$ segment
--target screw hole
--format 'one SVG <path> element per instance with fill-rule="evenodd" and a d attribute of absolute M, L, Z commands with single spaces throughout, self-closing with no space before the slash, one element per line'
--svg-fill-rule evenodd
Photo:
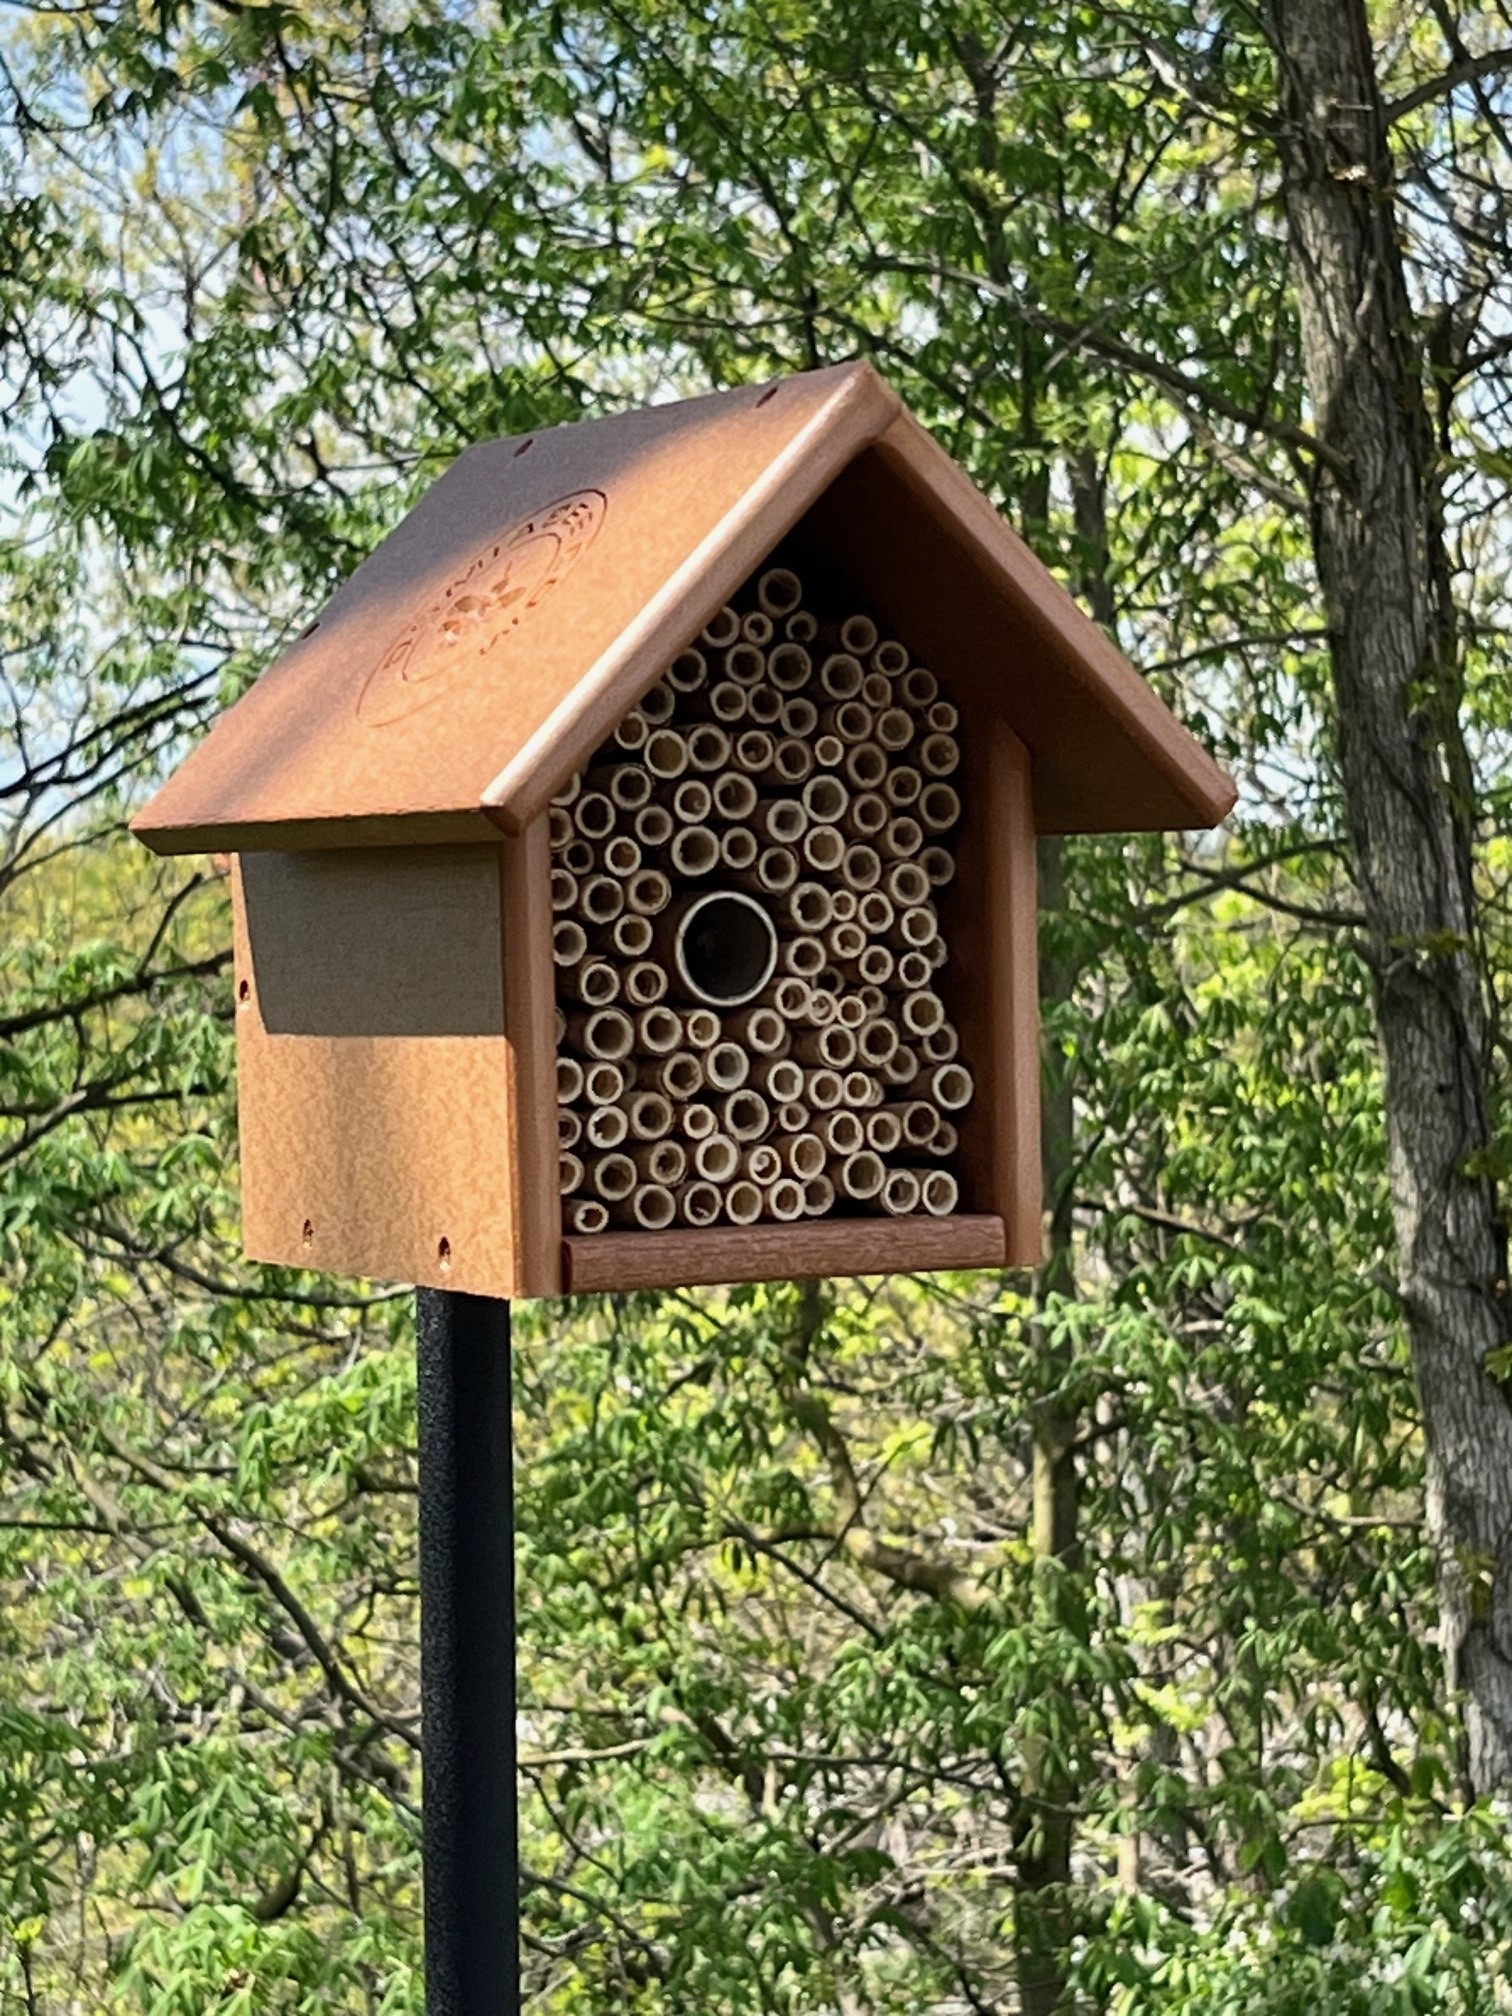
<path fill-rule="evenodd" d="M 516 448 L 514 452 L 514 459 L 517 459 L 527 453 L 533 447 L 533 437 L 527 439 Z"/>
<path fill-rule="evenodd" d="M 312 1221 L 307 1218 L 303 1221 L 302 1232 L 302 1243 L 305 1248 L 312 1247 L 314 1232 Z"/>
<path fill-rule="evenodd" d="M 755 403 L 758 408 L 763 406 L 775 397 L 781 388 L 779 383 L 774 383 L 766 388 L 761 394 Z"/>
<path fill-rule="evenodd" d="M 244 1004 L 250 1000 L 250 985 L 249 980 L 243 979 L 238 983 L 237 992 L 238 1001 Z"/>
<path fill-rule="evenodd" d="M 443 1271 L 449 1270 L 451 1262 L 451 1246 L 448 1238 L 443 1236 L 439 1239 L 437 1251 L 439 1263 Z"/>

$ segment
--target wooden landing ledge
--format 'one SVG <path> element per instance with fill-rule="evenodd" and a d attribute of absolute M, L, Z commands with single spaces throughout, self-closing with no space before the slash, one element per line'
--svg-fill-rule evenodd
<path fill-rule="evenodd" d="M 944 1218 L 862 1218 L 648 1233 L 633 1232 L 567 1236 L 563 1241 L 563 1293 L 625 1292 L 673 1286 L 714 1285 L 815 1276 L 904 1274 L 948 1269 L 999 1268 L 1006 1264 L 1005 1222 L 997 1215 L 961 1215 Z"/>

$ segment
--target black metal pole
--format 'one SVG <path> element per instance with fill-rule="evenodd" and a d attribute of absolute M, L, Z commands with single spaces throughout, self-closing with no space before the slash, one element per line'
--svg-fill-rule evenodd
<path fill-rule="evenodd" d="M 417 1292 L 426 2016 L 517 2016 L 520 2009 L 513 1480 L 510 1304 L 501 1300 L 420 1288 Z"/>

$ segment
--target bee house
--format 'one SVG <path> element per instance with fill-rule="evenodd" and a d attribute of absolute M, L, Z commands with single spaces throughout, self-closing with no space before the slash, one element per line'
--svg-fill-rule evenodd
<path fill-rule="evenodd" d="M 171 778 L 134 824 L 157 852 L 232 852 L 245 1247 L 257 1259 L 506 1296 L 1033 1263 L 1040 1255 L 1035 835 L 1211 825 L 1232 805 L 1233 785 L 868 365 L 855 364 L 476 447 L 461 456 Z"/>

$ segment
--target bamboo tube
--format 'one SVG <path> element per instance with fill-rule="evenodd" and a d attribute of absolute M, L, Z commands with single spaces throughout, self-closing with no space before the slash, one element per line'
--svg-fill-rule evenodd
<path fill-rule="evenodd" d="M 955 738 L 939 734 L 930 734 L 920 745 L 918 752 L 919 768 L 931 777 L 942 778 L 950 775 L 958 768 L 960 757 L 959 745 Z"/>
<path fill-rule="evenodd" d="M 668 683 L 680 694 L 690 694 L 704 687 L 708 678 L 707 660 L 700 648 L 689 646 L 672 659 L 665 675 Z"/>
<path fill-rule="evenodd" d="M 755 830 L 763 839 L 775 844 L 795 846 L 802 837 L 808 825 L 808 815 L 802 802 L 798 798 L 780 797 L 761 801 L 757 806 L 752 822 Z"/>
<path fill-rule="evenodd" d="M 711 687 L 709 698 L 710 712 L 715 720 L 728 728 L 745 718 L 748 706 L 748 689 L 729 679 Z"/>
<path fill-rule="evenodd" d="M 569 1107 L 559 1105 L 557 1116 L 559 1149 L 565 1152 L 575 1149 L 581 1141 L 583 1128 L 582 1116 Z"/>
<path fill-rule="evenodd" d="M 785 720 L 786 704 L 781 693 L 770 684 L 759 684 L 749 689 L 748 717 L 753 725 L 775 731 Z"/>
<path fill-rule="evenodd" d="M 919 858 L 919 864 L 931 886 L 937 888 L 946 886 L 953 880 L 955 872 L 955 859 L 948 849 L 938 846 L 929 846 L 924 849 Z"/>
<path fill-rule="evenodd" d="M 583 786 L 583 775 L 578 771 L 561 790 L 554 794 L 550 802 L 553 807 L 566 808 L 572 805 Z"/>
<path fill-rule="evenodd" d="M 770 616 L 763 610 L 758 609 L 747 613 L 741 618 L 741 633 L 745 640 L 764 649 L 771 642 L 775 627 Z"/>
<path fill-rule="evenodd" d="M 903 1029 L 908 1036 L 921 1037 L 941 1026 L 945 1019 L 944 1007 L 938 996 L 929 990 L 918 990 L 905 995 L 900 1003 L 899 1016 Z"/>
<path fill-rule="evenodd" d="M 643 763 L 621 763 L 593 767 L 587 775 L 586 782 L 589 793 L 606 796 L 618 810 L 634 812 L 647 803 L 651 792 L 651 779 Z"/>
<path fill-rule="evenodd" d="M 594 1106 L 585 1119 L 585 1135 L 588 1145 L 598 1151 L 616 1150 L 624 1144 L 628 1130 L 628 1118 L 623 1108 L 616 1105 Z"/>
<path fill-rule="evenodd" d="M 837 923 L 857 921 L 858 899 L 855 892 L 843 887 L 831 889 L 831 914 L 832 922 Z"/>
<path fill-rule="evenodd" d="M 921 950 L 912 949 L 902 953 L 897 960 L 895 977 L 897 985 L 906 993 L 926 990 L 933 975 L 933 969 L 928 958 Z"/>
<path fill-rule="evenodd" d="M 564 918 L 556 921 L 553 927 L 553 962 L 560 967 L 577 966 L 589 950 L 587 936 L 582 926 L 574 919 Z"/>
<path fill-rule="evenodd" d="M 849 794 L 845 786 L 837 777 L 822 774 L 810 778 L 804 785 L 801 795 L 801 807 L 807 821 L 834 825 L 844 818 L 849 804 Z"/>
<path fill-rule="evenodd" d="M 694 1100 L 685 1105 L 680 1114 L 681 1130 L 687 1140 L 696 1144 L 709 1137 L 717 1130 L 718 1118 L 713 1107 L 704 1102 Z"/>
<path fill-rule="evenodd" d="M 885 830 L 889 821 L 889 811 L 885 799 L 875 791 L 864 791 L 856 794 L 851 801 L 845 824 L 846 833 L 852 840 L 870 841 Z"/>
<path fill-rule="evenodd" d="M 602 856 L 606 872 L 617 878 L 624 879 L 635 873 L 642 866 L 642 852 L 638 843 L 627 835 L 617 834 L 605 843 Z"/>
<path fill-rule="evenodd" d="M 777 1222 L 792 1222 L 804 1216 L 804 1190 L 800 1183 L 789 1177 L 780 1177 L 765 1190 L 765 1209 L 767 1217 Z"/>
<path fill-rule="evenodd" d="M 814 1217 L 823 1216 L 833 1209 L 836 1199 L 835 1187 L 827 1175 L 821 1175 L 806 1180 L 803 1187 L 805 1214 Z"/>
<path fill-rule="evenodd" d="M 759 1092 L 747 1087 L 733 1093 L 725 1099 L 721 1112 L 724 1131 L 738 1143 L 746 1143 L 760 1139 L 771 1127 L 771 1113 L 768 1103 Z"/>
<path fill-rule="evenodd" d="M 878 790 L 884 782 L 888 771 L 888 759 L 884 750 L 874 741 L 863 741 L 847 747 L 843 760 L 846 777 L 857 790 Z"/>
<path fill-rule="evenodd" d="M 820 984 L 824 975 L 831 969 L 824 967 L 809 990 L 809 998 L 804 1019 L 807 1026 L 817 1029 L 825 1027 L 835 1019 L 837 1010 L 836 996 Z"/>
<path fill-rule="evenodd" d="M 637 1144 L 630 1152 L 641 1180 L 674 1188 L 684 1180 L 687 1163 L 686 1152 L 678 1142 L 665 1137 Z"/>
<path fill-rule="evenodd" d="M 818 1134 L 813 1132 L 802 1132 L 797 1134 L 779 1136 L 773 1150 L 779 1158 L 779 1167 L 787 1169 L 794 1177 L 804 1181 L 823 1172 L 826 1160 L 826 1151 L 824 1143 Z"/>
<path fill-rule="evenodd" d="M 663 1093 L 670 1099 L 684 1101 L 695 1097 L 705 1084 L 702 1062 L 691 1051 L 676 1051 L 662 1058 L 643 1062 L 637 1069 L 637 1081 Z"/>
<path fill-rule="evenodd" d="M 629 1156 L 622 1153 L 610 1153 L 597 1159 L 590 1168 L 589 1179 L 596 1194 L 607 1203 L 616 1203 L 627 1197 L 635 1186 L 636 1178 L 635 1167 Z"/>
<path fill-rule="evenodd" d="M 846 759 L 846 746 L 838 737 L 822 733 L 812 743 L 814 762 L 819 769 L 832 771 L 840 769 Z"/>
<path fill-rule="evenodd" d="M 961 801 L 955 790 L 949 785 L 939 781 L 933 781 L 921 791 L 917 808 L 917 817 L 925 832 L 936 833 L 947 831 L 957 823 L 961 815 Z"/>
<path fill-rule="evenodd" d="M 846 1105 L 853 1110 L 871 1108 L 882 1104 L 885 1095 L 880 1081 L 871 1074 L 858 1068 L 846 1073 L 843 1082 L 843 1094 Z"/>
<path fill-rule="evenodd" d="M 788 894 L 787 909 L 788 917 L 801 933 L 812 933 L 823 930 L 831 921 L 832 911 L 828 893 L 822 884 L 811 881 L 802 881 Z"/>
<path fill-rule="evenodd" d="M 782 1016 L 771 1007 L 757 1005 L 739 1012 L 726 1019 L 726 1035 L 757 1056 L 774 1057 L 782 1055 L 789 1041 L 789 1032 Z"/>
<path fill-rule="evenodd" d="M 659 914 L 666 909 L 671 900 L 671 883 L 661 870 L 644 868 L 631 878 L 626 888 L 626 905 L 632 912 L 649 917 Z"/>
<path fill-rule="evenodd" d="M 939 1217 L 948 1216 L 956 1210 L 959 1199 L 959 1186 L 955 1177 L 945 1169 L 935 1169 L 921 1174 L 921 1199 L 924 1210 L 930 1215 Z"/>
<path fill-rule="evenodd" d="M 684 1024 L 687 1040 L 693 1049 L 705 1052 L 720 1040 L 722 1029 L 720 1018 L 713 1010 L 697 1006 L 686 1013 Z"/>
<path fill-rule="evenodd" d="M 666 726 L 672 719 L 676 708 L 677 696 L 673 689 L 664 682 L 659 682 L 642 697 L 638 706 L 652 731 Z"/>
<path fill-rule="evenodd" d="M 777 1104 L 786 1104 L 801 1099 L 804 1087 L 803 1069 L 789 1057 L 761 1061 L 755 1068 L 754 1080 Z"/>
<path fill-rule="evenodd" d="M 594 871 L 596 856 L 592 844 L 581 836 L 576 834 L 560 852 L 560 865 L 580 879 Z"/>
<path fill-rule="evenodd" d="M 929 1144 L 929 1152 L 942 1157 L 952 1157 L 957 1153 L 959 1145 L 959 1130 L 953 1123 L 941 1116 L 937 1121 L 935 1132 Z"/>
<path fill-rule="evenodd" d="M 759 851 L 757 837 L 747 826 L 732 826 L 719 838 L 721 865 L 740 876 L 745 876 L 753 869 Z M 722 781 L 744 781 L 732 777 Z"/>
<path fill-rule="evenodd" d="M 775 744 L 772 760 L 773 773 L 781 783 L 797 786 L 811 774 L 815 760 L 814 753 L 809 744 L 795 737 L 784 737 Z"/>
<path fill-rule="evenodd" d="M 787 618 L 784 626 L 785 634 L 792 641 L 807 644 L 812 642 L 817 635 L 818 627 L 817 619 L 808 610 L 800 609 L 795 611 Z"/>
<path fill-rule="evenodd" d="M 804 1098 L 807 1104 L 816 1111 L 829 1111 L 839 1106 L 844 1098 L 843 1080 L 837 1070 L 827 1067 L 806 1071 Z"/>
<path fill-rule="evenodd" d="M 677 1013 L 663 1004 L 657 1004 L 643 1010 L 637 1017 L 633 1033 L 641 1050 L 654 1057 L 670 1055 L 681 1046 L 684 1036 L 684 1023 Z"/>
<path fill-rule="evenodd" d="M 866 1009 L 858 993 L 845 993 L 836 998 L 835 1018 L 847 1029 L 857 1034 L 868 1018 Z"/>
<path fill-rule="evenodd" d="M 959 1051 L 959 1038 L 953 1026 L 947 1021 L 935 1030 L 927 1033 L 921 1040 L 920 1047 L 925 1058 L 932 1063 L 942 1063 L 954 1061 Z"/>
<path fill-rule="evenodd" d="M 722 1208 L 722 1194 L 714 1184 L 704 1181 L 695 1181 L 680 1186 L 675 1193 L 679 1216 L 683 1223 L 695 1228 L 706 1228 L 717 1222 Z"/>
<path fill-rule="evenodd" d="M 803 592 L 801 579 L 793 570 L 780 566 L 767 569 L 758 577 L 756 590 L 758 603 L 761 609 L 772 618 L 785 617 L 797 610 L 802 600 Z"/>
<path fill-rule="evenodd" d="M 857 922 L 832 925 L 827 937 L 827 945 L 831 959 L 842 964 L 855 962 L 866 948 L 868 941 L 866 932 Z"/>
<path fill-rule="evenodd" d="M 890 860 L 911 858 L 917 855 L 923 843 L 923 831 L 918 820 L 906 814 L 899 814 L 890 819 L 878 841 L 879 851 Z"/>
<path fill-rule="evenodd" d="M 871 655 L 871 662 L 876 669 L 891 680 L 901 677 L 908 669 L 909 655 L 905 646 L 896 640 L 883 640 L 877 644 Z"/>
<path fill-rule="evenodd" d="M 937 921 L 931 907 L 922 905 L 917 907 L 903 908 L 895 913 L 894 926 L 888 935 L 891 942 L 900 949 L 925 952 L 936 934 Z"/>
<path fill-rule="evenodd" d="M 789 847 L 769 846 L 761 851 L 753 868 L 750 872 L 752 886 L 761 893 L 771 896 L 778 896 L 793 888 L 798 879 L 799 867 L 798 858 Z"/>
<path fill-rule="evenodd" d="M 712 813 L 713 795 L 710 786 L 701 778 L 689 777 L 678 783 L 672 793 L 672 808 L 674 819 L 686 826 L 702 825 Z"/>
<path fill-rule="evenodd" d="M 694 1150 L 693 1163 L 700 1177 L 712 1182 L 727 1183 L 733 1178 L 738 1168 L 739 1156 L 735 1142 L 727 1135 L 716 1132 L 699 1141 Z"/>
<path fill-rule="evenodd" d="M 591 1106 L 617 1105 L 624 1096 L 628 1079 L 627 1069 L 619 1063 L 606 1060 L 598 1060 L 589 1065 L 583 1074 L 582 1093 Z"/>
<path fill-rule="evenodd" d="M 649 917 L 628 910 L 614 921 L 610 936 L 612 948 L 617 955 L 626 960 L 640 959 L 649 951 L 653 936 L 653 929 Z"/>
<path fill-rule="evenodd" d="M 580 888 L 580 913 L 591 922 L 597 924 L 612 923 L 624 906 L 626 894 L 624 884 L 609 875 L 597 875 L 589 878 Z"/>
<path fill-rule="evenodd" d="M 921 794 L 923 781 L 920 771 L 913 765 L 894 764 L 889 770 L 883 785 L 883 792 L 890 806 L 900 810 L 916 803 Z"/>
<path fill-rule="evenodd" d="M 712 787 L 713 809 L 724 819 L 735 822 L 751 822 L 760 808 L 755 785 L 748 777 L 733 771 L 728 771 L 717 779 Z"/>
<path fill-rule="evenodd" d="M 836 827 L 814 826 L 804 837 L 801 850 L 805 864 L 820 873 L 833 874 L 839 867 L 845 852 L 845 837 Z"/>
<path fill-rule="evenodd" d="M 959 727 L 959 712 L 949 701 L 938 700 L 928 708 L 926 718 L 927 724 L 930 730 L 947 735 L 955 735 Z"/>
<path fill-rule="evenodd" d="M 724 769 L 729 762 L 732 743 L 727 732 L 714 722 L 705 722 L 693 727 L 687 735 L 688 758 L 690 766 L 696 773 L 711 774 Z"/>
<path fill-rule="evenodd" d="M 665 998 L 669 983 L 665 968 L 655 961 L 636 961 L 626 969 L 623 978 L 624 997 L 628 1005 L 637 1009 L 651 1006 Z"/>
<path fill-rule="evenodd" d="M 764 650 L 750 641 L 740 641 L 726 653 L 724 668 L 727 676 L 737 684 L 748 687 L 756 684 L 765 676 L 766 656 Z"/>
<path fill-rule="evenodd" d="M 633 828 L 636 840 L 643 848 L 660 849 L 669 841 L 674 828 L 674 821 L 670 809 L 659 803 L 653 803 L 643 808 L 635 815 Z"/>
<path fill-rule="evenodd" d="M 880 1194 L 883 1211 L 892 1216 L 910 1215 L 919 1208 L 922 1187 L 918 1174 L 909 1169 L 895 1168 L 888 1172 Z"/>
<path fill-rule="evenodd" d="M 965 1065 L 957 1061 L 935 1066 L 928 1066 L 917 1075 L 912 1088 L 919 1098 L 932 1099 L 936 1106 L 948 1112 L 962 1110 L 970 1103 L 974 1090 L 972 1075 Z"/>
<path fill-rule="evenodd" d="M 721 1040 L 710 1049 L 704 1060 L 705 1079 L 709 1087 L 720 1092 L 732 1092 L 745 1084 L 750 1072 L 750 1060 L 746 1051 L 737 1043 Z"/>
<path fill-rule="evenodd" d="M 934 1137 L 939 1118 L 938 1108 L 927 1099 L 916 1098 L 895 1107 L 901 1124 L 903 1142 L 909 1148 L 927 1148 Z"/>
<path fill-rule="evenodd" d="M 858 920 L 869 933 L 879 936 L 885 935 L 892 927 L 895 919 L 895 911 L 891 900 L 881 889 L 865 892 L 858 900 Z"/>
<path fill-rule="evenodd" d="M 793 975 L 785 975 L 774 984 L 770 1003 L 785 1022 L 801 1020 L 807 1013 L 810 995 L 810 990 L 805 982 Z"/>
<path fill-rule="evenodd" d="M 837 1021 L 833 1021 L 819 1030 L 800 1030 L 793 1039 L 792 1054 L 802 1063 L 809 1065 L 825 1065 L 834 1070 L 843 1070 L 853 1063 L 856 1053 L 855 1034 Z"/>
<path fill-rule="evenodd" d="M 892 902 L 900 908 L 918 907 L 929 901 L 931 880 L 921 860 L 917 861 L 903 861 L 889 867 L 885 880 L 886 893 Z"/>
<path fill-rule="evenodd" d="M 659 1092 L 646 1090 L 632 1093 L 625 1109 L 630 1135 L 637 1141 L 653 1140 L 669 1132 L 673 1124 L 673 1111 L 669 1100 Z"/>
<path fill-rule="evenodd" d="M 559 1189 L 563 1196 L 569 1196 L 583 1185 L 586 1174 L 584 1162 L 576 1153 L 567 1150 L 559 1155 Z"/>
<path fill-rule="evenodd" d="M 871 739 L 873 724 L 872 712 L 858 699 L 842 702 L 823 709 L 820 716 L 820 730 L 822 734 L 834 736 L 847 746 L 862 744 Z"/>
<path fill-rule="evenodd" d="M 622 718 L 613 733 L 613 741 L 617 747 L 627 753 L 633 753 L 643 750 L 650 731 L 645 715 L 638 709 L 633 709 Z"/>
<path fill-rule="evenodd" d="M 810 654 L 802 644 L 788 641 L 776 645 L 767 655 L 767 678 L 780 693 L 797 693 L 810 682 L 812 674 L 812 660 Z"/>
<path fill-rule="evenodd" d="M 883 1188 L 887 1173 L 879 1157 L 870 1151 L 863 1149 L 846 1157 L 840 1165 L 837 1184 L 839 1193 L 855 1201 L 868 1201 L 877 1197 Z"/>
<path fill-rule="evenodd" d="M 855 698 L 859 694 L 864 678 L 864 671 L 858 659 L 848 652 L 842 651 L 826 657 L 819 669 L 818 685 L 830 701 L 841 701 Z"/>
<path fill-rule="evenodd" d="M 579 894 L 578 878 L 565 869 L 553 867 L 550 876 L 551 905 L 554 913 L 569 912 L 576 906 Z"/>
<path fill-rule="evenodd" d="M 860 690 L 860 699 L 875 714 L 890 708 L 893 702 L 892 684 L 886 676 L 873 670 L 866 674 Z"/>
<path fill-rule="evenodd" d="M 768 1142 L 758 1141 L 744 1149 L 741 1159 L 741 1173 L 747 1179 L 764 1188 L 782 1175 L 783 1165 L 777 1148 Z"/>
<path fill-rule="evenodd" d="M 558 1054 L 556 1065 L 556 1094 L 558 1102 L 563 1105 L 571 1104 L 582 1096 L 584 1075 L 581 1063 L 576 1059 Z"/>
<path fill-rule="evenodd" d="M 897 1152 L 902 1140 L 902 1122 L 896 1107 L 883 1105 L 869 1112 L 864 1123 L 866 1144 L 873 1152 L 884 1156 Z"/>
<path fill-rule="evenodd" d="M 563 807 L 552 805 L 548 813 L 548 838 L 551 851 L 559 852 L 567 845 L 576 829 L 570 811 Z"/>
<path fill-rule="evenodd" d="M 878 885 L 882 870 L 881 858 L 871 846 L 857 843 L 846 848 L 840 871 L 844 883 L 859 894 Z"/>
<path fill-rule="evenodd" d="M 700 640 L 704 645 L 717 650 L 726 649 L 733 644 L 739 636 L 740 626 L 738 613 L 728 605 L 724 605 L 709 619 L 701 633 Z"/>
<path fill-rule="evenodd" d="M 565 969 L 559 978 L 559 994 L 564 998 L 580 1002 L 589 1007 L 607 1007 L 617 999 L 620 991 L 620 974 L 616 967 L 605 960 L 590 958 L 573 968 Z"/>
<path fill-rule="evenodd" d="M 629 1203 L 629 1213 L 637 1229 L 654 1232 L 666 1230 L 674 1223 L 677 1208 L 673 1193 L 664 1186 L 652 1183 L 641 1183 L 632 1191 Z"/>
<path fill-rule="evenodd" d="M 916 666 L 903 675 L 899 684 L 899 691 L 907 704 L 917 709 L 926 709 L 938 696 L 938 685 L 932 673 L 920 666 Z"/>
<path fill-rule="evenodd" d="M 877 1019 L 886 1013 L 889 1005 L 886 994 L 880 986 L 868 983 L 863 985 L 856 990 L 857 997 L 861 1002 L 867 1019 Z"/>
<path fill-rule="evenodd" d="M 857 1035 L 857 1058 L 865 1067 L 881 1069 L 896 1052 L 901 1040 L 896 1024 L 889 1019 L 880 1018 L 865 1022 Z"/>
<path fill-rule="evenodd" d="M 819 938 L 806 932 L 785 941 L 779 954 L 779 962 L 789 977 L 807 981 L 817 976 L 826 963 L 825 947 Z"/>
<path fill-rule="evenodd" d="M 743 772 L 752 778 L 763 775 L 771 768 L 775 746 L 774 738 L 764 729 L 747 729 L 736 738 L 733 751 L 733 763 Z"/>
<path fill-rule="evenodd" d="M 608 1227 L 609 1215 L 606 1206 L 596 1199 L 581 1199 L 572 1201 L 568 1213 L 569 1230 L 578 1235 L 591 1235 L 600 1233 Z"/>
<path fill-rule="evenodd" d="M 785 734 L 806 740 L 812 738 L 817 728 L 818 710 L 812 700 L 801 696 L 787 699 L 782 704 L 781 719 Z"/>
<path fill-rule="evenodd" d="M 796 1133 L 806 1131 L 810 1125 L 811 1117 L 810 1108 L 801 1100 L 784 1101 L 776 1110 L 775 1123 L 780 1133 Z"/>
<path fill-rule="evenodd" d="M 840 637 L 845 649 L 860 656 L 868 656 L 876 649 L 878 642 L 878 630 L 871 618 L 861 613 L 849 615 L 842 623 L 840 629 Z"/>
<path fill-rule="evenodd" d="M 674 781 L 685 773 L 688 763 L 688 750 L 686 737 L 677 730 L 664 727 L 655 730 L 648 738 L 645 749 L 645 765 L 653 777 L 668 782 Z"/>
<path fill-rule="evenodd" d="M 588 840 L 604 840 L 614 829 L 617 816 L 617 807 L 605 792 L 589 791 L 581 794 L 572 809 L 571 816 L 575 830 Z"/>
<path fill-rule="evenodd" d="M 731 1222 L 737 1225 L 746 1225 L 754 1223 L 761 1217 L 763 1205 L 763 1193 L 758 1186 L 743 1178 L 730 1185 L 725 1194 L 724 1205 L 725 1211 Z"/>
<path fill-rule="evenodd" d="M 881 1075 L 887 1084 L 897 1087 L 909 1087 L 919 1072 L 920 1061 L 917 1051 L 905 1043 L 900 1043 L 899 1048 L 881 1069 Z"/>
<path fill-rule="evenodd" d="M 827 1150 L 834 1155 L 845 1157 L 859 1151 L 864 1145 L 865 1137 L 863 1124 L 859 1117 L 850 1111 L 844 1109 L 826 1114 L 817 1124 L 817 1131 Z"/>

